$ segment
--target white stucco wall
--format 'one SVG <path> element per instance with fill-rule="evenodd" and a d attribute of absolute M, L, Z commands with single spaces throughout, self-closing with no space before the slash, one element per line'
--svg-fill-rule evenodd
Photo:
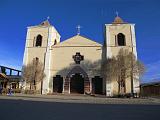
<path fill-rule="evenodd" d="M 88 39 L 81 36 L 76 36 L 74 37 L 69 39 L 57 45 L 53 46 L 52 45 L 51 56 L 51 67 L 50 69 L 51 73 L 50 86 L 50 90 L 53 89 L 53 77 L 57 75 L 61 75 L 61 76 L 65 77 L 69 71 L 70 70 L 66 70 L 66 68 L 69 69 L 67 68 L 71 69 L 73 67 L 70 65 L 74 65 L 75 63 L 72 57 L 72 56 L 76 54 L 76 52 L 80 52 L 80 54 L 84 56 L 84 60 L 80 63 L 83 64 L 84 64 L 85 61 L 89 61 L 91 63 L 95 62 L 99 60 L 101 60 L 102 48 L 101 50 L 102 45 Z M 81 66 L 84 70 L 86 69 L 85 66 Z M 89 71 L 86 71 L 88 75 L 90 75 Z M 96 74 L 95 75 L 96 77 Z"/>

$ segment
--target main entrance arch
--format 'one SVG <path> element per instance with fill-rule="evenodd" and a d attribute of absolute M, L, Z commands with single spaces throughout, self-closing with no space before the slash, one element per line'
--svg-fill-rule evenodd
<path fill-rule="evenodd" d="M 66 77 L 64 85 L 64 92 L 67 93 L 76 93 L 85 94 L 89 94 L 90 92 L 90 83 L 87 73 L 78 65 L 76 65 L 68 74 Z"/>
<path fill-rule="evenodd" d="M 77 73 L 73 75 L 72 76 L 70 79 L 70 93 L 75 93 L 84 94 L 84 77 L 79 73 Z"/>

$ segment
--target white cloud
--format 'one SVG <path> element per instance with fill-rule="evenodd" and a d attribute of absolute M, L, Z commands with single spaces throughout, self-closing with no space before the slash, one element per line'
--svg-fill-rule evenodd
<path fill-rule="evenodd" d="M 160 80 L 160 61 L 159 61 L 146 65 L 146 69 L 147 69 L 143 77 L 142 78 L 142 82 L 151 82 Z"/>

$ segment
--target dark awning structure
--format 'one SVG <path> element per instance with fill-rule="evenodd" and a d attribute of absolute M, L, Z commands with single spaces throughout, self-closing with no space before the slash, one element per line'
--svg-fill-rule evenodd
<path fill-rule="evenodd" d="M 4 66 L 1 66 L 0 64 L 0 82 L 20 82 L 21 78 L 21 71 L 16 69 Z"/>
<path fill-rule="evenodd" d="M 21 78 L 21 76 L 13 75 L 11 76 L 7 76 L 7 77 L 10 83 L 11 82 L 20 82 Z"/>

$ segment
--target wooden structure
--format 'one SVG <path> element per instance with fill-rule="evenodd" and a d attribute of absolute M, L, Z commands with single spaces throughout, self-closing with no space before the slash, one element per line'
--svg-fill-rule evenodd
<path fill-rule="evenodd" d="M 5 88 L 7 88 L 12 87 L 10 88 L 15 89 L 19 88 L 19 84 L 21 77 L 21 71 L 19 70 L 4 66 L 0 66 L 0 87 Z"/>
<path fill-rule="evenodd" d="M 65 80 L 64 85 L 64 90 L 63 92 L 65 93 L 69 93 L 77 91 L 77 93 L 86 94 L 90 93 L 90 83 L 89 78 L 86 72 L 78 65 L 76 65 L 68 74 Z M 74 80 L 75 76 L 76 78 L 77 76 L 79 81 L 80 79 L 79 84 L 79 86 L 75 85 L 78 84 L 78 83 L 72 83 L 76 80 Z M 78 88 L 82 89 L 83 87 L 83 90 L 79 91 Z"/>
<path fill-rule="evenodd" d="M 144 83 L 140 85 L 141 95 L 142 96 L 160 96 L 160 81 L 158 82 Z"/>

